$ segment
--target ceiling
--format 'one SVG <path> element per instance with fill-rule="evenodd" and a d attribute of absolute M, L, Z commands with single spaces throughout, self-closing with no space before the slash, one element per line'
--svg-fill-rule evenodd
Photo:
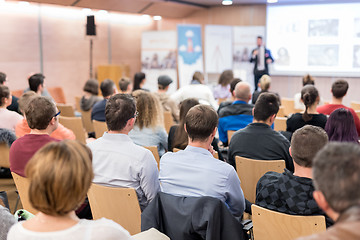
<path fill-rule="evenodd" d="M 217 6 L 221 6 L 221 0 L 26 0 L 26 1 L 40 3 L 53 4 L 67 6 L 73 6 L 77 7 L 112 11 L 134 13 L 154 15 L 158 15 L 170 18 L 183 18 L 193 13 L 198 10 L 204 9 Z M 340 2 L 349 2 L 345 0 L 278 0 L 278 4 L 284 3 L 285 4 L 321 3 Z M 266 4 L 266 0 L 233 0 L 233 5 Z M 23 1 L 25 0 L 12 0 L 15 1 Z M 357 1 L 355 0 L 349 1 L 352 2 Z"/>

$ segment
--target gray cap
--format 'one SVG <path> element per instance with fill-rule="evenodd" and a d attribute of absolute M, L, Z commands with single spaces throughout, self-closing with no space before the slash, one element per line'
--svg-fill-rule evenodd
<path fill-rule="evenodd" d="M 158 77 L 158 84 L 163 86 L 165 87 L 171 84 L 173 81 L 169 76 L 165 75 L 162 75 Z"/>

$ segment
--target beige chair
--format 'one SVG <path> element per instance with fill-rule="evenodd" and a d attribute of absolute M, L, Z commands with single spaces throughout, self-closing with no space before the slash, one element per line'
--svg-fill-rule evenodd
<path fill-rule="evenodd" d="M 356 111 L 356 110 L 360 110 L 360 102 L 352 101 L 351 100 L 350 106 L 352 109 Z"/>
<path fill-rule="evenodd" d="M 39 211 L 35 209 L 34 209 L 30 203 L 30 201 L 28 193 L 30 185 L 30 180 L 17 174 L 13 172 L 12 171 L 12 175 L 17 189 L 20 196 L 20 198 L 23 208 L 33 214 L 35 214 Z"/>
<path fill-rule="evenodd" d="M 0 167 L 9 168 L 10 168 L 9 157 L 9 146 L 4 142 L 0 142 Z"/>
<path fill-rule="evenodd" d="M 107 187 L 95 184 L 92 184 L 88 193 L 88 197 L 92 213 L 94 219 L 107 218 L 112 220 L 119 224 L 127 230 L 131 235 L 139 233 L 141 230 L 141 212 L 136 192 L 133 188 L 123 188 Z"/>
<path fill-rule="evenodd" d="M 92 123 L 93 123 L 93 127 L 94 129 L 96 138 L 99 138 L 103 136 L 104 132 L 108 131 L 107 126 L 105 122 L 97 121 L 98 120 L 93 120 Z"/>
<path fill-rule="evenodd" d="M 94 132 L 94 128 L 91 118 L 91 109 L 88 111 L 86 111 L 80 110 L 81 114 L 81 116 L 84 128 L 85 128 L 86 132 Z"/>
<path fill-rule="evenodd" d="M 294 101 L 293 99 L 285 98 L 281 98 L 281 106 L 284 107 L 284 112 L 285 116 L 288 116 L 296 112 L 294 106 Z"/>
<path fill-rule="evenodd" d="M 164 111 L 164 123 L 166 132 L 169 133 L 171 126 L 175 125 L 174 124 L 173 118 L 171 112 L 169 111 Z"/>
<path fill-rule="evenodd" d="M 16 97 L 20 98 L 22 96 L 23 92 L 22 88 L 21 90 L 15 90 L 11 91 L 11 94 Z"/>
<path fill-rule="evenodd" d="M 158 167 L 159 170 L 160 159 L 157 146 L 145 146 L 143 147 L 151 151 L 157 163 Z"/>
<path fill-rule="evenodd" d="M 82 96 L 75 96 L 75 107 L 76 111 L 80 112 L 81 110 L 80 104 Z"/>
<path fill-rule="evenodd" d="M 75 117 L 75 115 L 73 107 L 74 106 L 62 104 L 58 104 L 56 105 L 59 111 L 61 111 L 61 114 L 59 115 L 66 117 Z"/>
<path fill-rule="evenodd" d="M 286 120 L 287 122 L 287 118 L 285 117 L 276 117 L 274 123 L 274 130 L 277 131 L 286 131 L 287 125 Z"/>
<path fill-rule="evenodd" d="M 266 209 L 253 204 L 252 207 L 252 212 L 253 232 L 255 240 L 290 240 L 309 235 L 322 232 L 326 230 L 325 217 L 323 216 L 308 216 L 290 215 L 277 212 Z"/>
<path fill-rule="evenodd" d="M 215 153 L 213 155 L 214 158 L 219 159 L 219 156 L 217 151 L 215 151 Z M 173 152 L 177 152 L 181 150 L 182 149 L 177 148 L 173 148 Z"/>
<path fill-rule="evenodd" d="M 236 165 L 236 170 L 239 178 L 241 182 L 241 187 L 244 193 L 246 199 L 250 201 L 251 203 L 255 203 L 256 195 L 256 186 L 258 181 L 266 172 L 271 171 L 282 173 L 285 167 L 285 160 L 256 160 L 238 156 L 235 157 Z"/>
<path fill-rule="evenodd" d="M 230 144 L 230 141 L 233 135 L 236 131 L 230 130 L 227 131 L 228 140 L 228 144 Z"/>
<path fill-rule="evenodd" d="M 59 122 L 65 127 L 73 131 L 76 137 L 76 141 L 77 140 L 85 144 L 86 144 L 86 133 L 83 126 L 82 119 L 79 117 L 68 117 L 60 116 L 59 118 Z"/>
<path fill-rule="evenodd" d="M 285 110 L 283 106 L 281 106 L 280 105 L 279 110 L 277 114 L 277 117 L 285 117 Z"/>
<path fill-rule="evenodd" d="M 63 87 L 48 87 L 47 89 L 50 94 L 54 100 L 57 104 L 66 104 L 66 101 L 64 92 L 62 88 Z"/>
<path fill-rule="evenodd" d="M 223 102 L 230 100 L 227 98 L 220 98 L 218 99 L 217 100 L 219 105 Z"/>

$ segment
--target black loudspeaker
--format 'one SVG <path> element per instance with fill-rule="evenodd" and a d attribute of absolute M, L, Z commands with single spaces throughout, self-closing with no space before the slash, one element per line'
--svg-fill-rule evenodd
<path fill-rule="evenodd" d="M 87 16 L 86 33 L 87 36 L 95 36 L 96 34 L 95 18 L 94 15 L 90 15 L 92 16 Z"/>

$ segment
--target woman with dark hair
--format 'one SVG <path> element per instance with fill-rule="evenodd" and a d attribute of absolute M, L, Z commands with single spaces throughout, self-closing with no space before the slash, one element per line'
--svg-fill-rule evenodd
<path fill-rule="evenodd" d="M 150 91 L 146 89 L 143 89 L 143 87 L 146 81 L 146 78 L 145 73 L 141 72 L 137 72 L 134 76 L 133 91 L 141 89 L 140 90 Z"/>
<path fill-rule="evenodd" d="M 95 103 L 102 100 L 102 98 L 98 97 L 98 93 L 99 85 L 97 80 L 93 79 L 89 79 L 85 84 L 83 88 L 84 94 L 81 99 L 80 102 L 80 106 L 81 110 L 85 111 L 89 111 L 93 106 Z"/>
<path fill-rule="evenodd" d="M 225 71 L 221 73 L 220 78 L 219 76 L 218 84 L 214 89 L 214 98 L 217 99 L 230 99 L 231 97 L 232 96 L 230 90 L 229 92 L 230 87 L 230 83 L 234 77 L 233 72 L 232 70 L 225 70 Z"/>
<path fill-rule="evenodd" d="M 318 91 L 313 85 L 307 85 L 302 88 L 301 95 L 301 99 L 305 106 L 305 111 L 302 113 L 296 113 L 292 115 L 287 121 L 287 131 L 293 133 L 298 129 L 306 125 L 311 125 L 320 127 L 325 129 L 326 120 L 327 122 L 327 118 L 324 114 L 320 114 L 315 110 L 318 104 L 320 99 Z"/>
<path fill-rule="evenodd" d="M 348 109 L 340 108 L 338 109 L 337 109 L 331 113 L 325 127 L 325 131 L 327 132 L 329 139 L 329 141 L 350 142 L 354 142 L 359 143 L 358 140 L 358 136 L 355 124 L 354 119 L 351 112 Z"/>

